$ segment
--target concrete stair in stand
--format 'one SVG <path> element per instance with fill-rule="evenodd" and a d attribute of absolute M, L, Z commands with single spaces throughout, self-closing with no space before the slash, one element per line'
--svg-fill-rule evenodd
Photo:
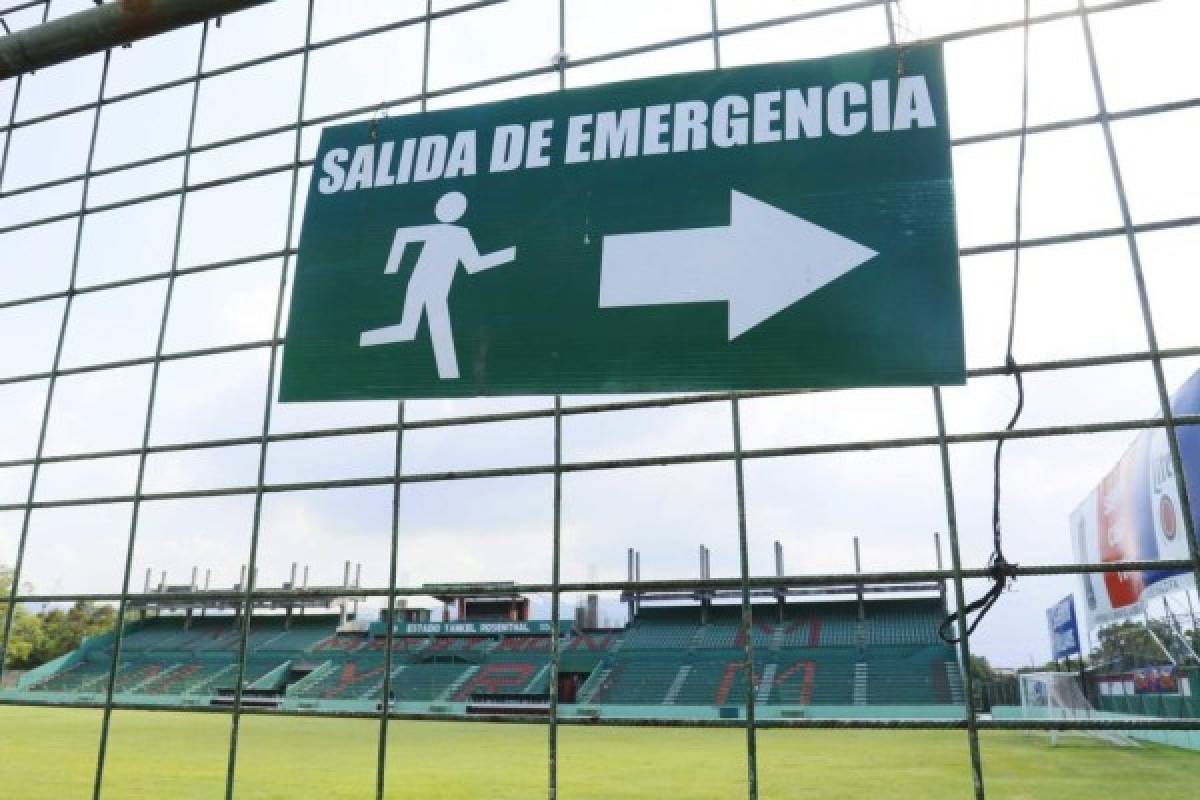
<path fill-rule="evenodd" d="M 766 665 L 763 670 L 760 681 L 756 690 L 756 703 L 765 704 L 768 702 L 774 683 L 777 670 L 777 664 L 773 662 Z"/>
<path fill-rule="evenodd" d="M 668 688 L 663 700 L 663 704 L 674 704 L 679 691 L 681 690 L 692 670 L 691 665 L 683 665 L 679 669 L 672 683 Z"/>
<path fill-rule="evenodd" d="M 137 693 L 148 687 L 156 682 L 166 678 L 183 667 L 183 663 L 175 663 L 164 669 L 149 676 L 137 684 L 126 690 L 131 693 Z"/>
<path fill-rule="evenodd" d="M 589 677 L 581 688 L 577 697 L 577 703 L 583 704 L 590 703 L 612 673 L 612 667 L 603 667 Z"/>
<path fill-rule="evenodd" d="M 853 687 L 853 704 L 861 706 L 867 704 L 867 691 L 868 671 L 867 664 L 863 662 L 855 663 Z"/>
<path fill-rule="evenodd" d="M 445 702 L 456 695 L 459 689 L 467 683 L 480 670 L 480 666 L 472 666 L 467 669 L 438 696 L 438 702 Z"/>
<path fill-rule="evenodd" d="M 378 693 L 381 698 L 384 681 L 382 677 L 369 688 L 360 694 L 360 699 L 372 699 Z M 394 683 L 397 676 L 407 668 L 407 664 L 401 664 L 393 669 L 391 675 L 391 679 Z"/>
<path fill-rule="evenodd" d="M 548 663 L 540 668 L 524 686 L 522 691 L 526 693 L 530 693 L 550 670 L 550 664 Z"/>
<path fill-rule="evenodd" d="M 944 664 L 948 684 L 952 701 L 956 704 L 962 704 L 964 701 L 964 697 L 962 685 L 962 679 L 958 664 L 947 660 Z"/>

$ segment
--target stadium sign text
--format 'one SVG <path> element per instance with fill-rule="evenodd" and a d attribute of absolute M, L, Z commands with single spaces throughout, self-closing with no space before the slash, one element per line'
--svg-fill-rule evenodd
<path fill-rule="evenodd" d="M 549 635 L 554 629 L 551 621 L 517 621 L 513 622 L 498 621 L 494 622 L 395 623 L 394 636 L 425 636 L 430 635 L 453 636 L 457 635 L 476 636 L 503 635 Z M 571 623 L 563 620 L 560 624 L 560 632 L 565 634 L 571 630 Z"/>
<path fill-rule="evenodd" d="M 845 136 L 936 127 L 936 121 L 925 75 L 871 81 L 870 87 L 854 82 L 841 82 L 826 92 L 820 87 L 759 92 L 750 97 L 729 94 L 713 102 L 691 101 L 571 116 L 567 119 L 565 150 L 554 153 L 553 119 L 495 126 L 486 171 L 496 173 L 553 166 L 557 154 L 564 165 L 704 150 L 710 146 L 723 148 L 816 138 L 826 134 Z M 331 148 L 322 159 L 317 188 L 321 195 L 475 175 L 479 172 L 477 130 L 462 130 L 449 135 L 437 134 L 357 145 L 352 152 L 346 147 Z"/>
<path fill-rule="evenodd" d="M 945 88 L 939 46 L 873 51 L 820 60 L 657 78 L 331 128 L 323 133 L 305 213 L 284 360 L 281 399 L 299 400 L 958 383 L 965 379 Z"/>

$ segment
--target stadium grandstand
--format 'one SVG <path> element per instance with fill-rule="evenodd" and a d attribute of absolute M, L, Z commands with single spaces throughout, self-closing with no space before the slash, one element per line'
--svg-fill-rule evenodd
<path fill-rule="evenodd" d="M 895 587 L 867 585 L 829 588 L 817 599 L 790 597 L 788 592 L 767 591 L 752 604 L 751 648 L 759 713 L 783 717 L 833 715 L 953 716 L 961 712 L 964 694 L 956 651 L 938 638 L 937 627 L 947 610 L 938 584 L 928 584 L 923 594 L 881 597 Z M 559 625 L 559 700 L 579 714 L 601 716 L 736 717 L 744 713 L 746 643 L 739 606 L 718 590 L 702 593 L 625 594 L 629 622 L 619 627 L 599 627 L 595 598 Z M 440 622 L 429 608 L 397 607 L 391 633 L 391 704 L 402 710 L 439 713 L 547 713 L 550 694 L 552 622 L 529 618 L 529 597 L 510 595 L 434 595 L 442 604 Z M 386 611 L 371 621 L 359 619 L 347 561 L 343 598 L 306 600 L 293 575 L 296 599 L 267 601 L 254 609 L 248 637 L 242 703 L 259 707 L 332 711 L 374 711 L 383 698 L 388 630 Z M 224 705 L 232 702 L 236 686 L 241 609 L 214 590 L 196 585 L 195 571 L 191 584 L 149 586 L 123 638 L 114 691 L 122 702 L 157 705 Z M 102 700 L 112 660 L 112 635 L 104 634 L 24 675 L 6 695 L 30 702 Z"/>

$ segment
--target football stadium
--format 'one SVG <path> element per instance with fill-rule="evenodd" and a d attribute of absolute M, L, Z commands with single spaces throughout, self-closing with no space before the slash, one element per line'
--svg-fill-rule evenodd
<path fill-rule="evenodd" d="M 896 586 L 843 586 L 848 599 L 815 601 L 765 596 L 752 605 L 753 624 L 745 637 L 738 604 L 716 604 L 709 596 L 629 595 L 630 623 L 613 629 L 597 626 L 597 595 L 589 595 L 569 621 L 527 620 L 529 600 L 519 594 L 443 595 L 443 621 L 431 621 L 429 609 L 396 608 L 389 637 L 387 619 L 361 623 L 345 610 L 356 602 L 353 585 L 337 603 L 265 609 L 250 615 L 241 707 L 306 714 L 304 722 L 250 718 L 261 739 L 248 759 L 278 764 L 239 779 L 238 796 L 359 797 L 371 787 L 327 766 L 333 760 L 347 768 L 369 750 L 350 739 L 369 739 L 386 693 L 390 712 L 415 721 L 395 723 L 395 768 L 407 776 L 397 796 L 520 797 L 546 790 L 536 762 L 543 743 L 530 726 L 504 724 L 505 715 L 522 720 L 548 714 L 552 641 L 557 645 L 557 713 L 584 726 L 594 720 L 737 720 L 743 718 L 747 651 L 753 659 L 755 712 L 764 728 L 760 744 L 779 761 L 763 778 L 767 796 L 878 796 L 878 785 L 854 779 L 830 792 L 831 770 L 888 769 L 896 791 L 951 798 L 968 791 L 962 752 L 947 752 L 947 732 L 909 732 L 912 742 L 891 744 L 896 736 L 869 730 L 822 730 L 816 735 L 774 729 L 770 722 L 802 719 L 963 721 L 964 697 L 957 653 L 936 634 L 948 608 L 934 585 L 924 598 L 908 584 L 905 599 L 889 598 Z M 204 599 L 215 592 L 191 585 L 151 586 L 125 630 L 113 686 L 113 702 L 131 710 L 122 713 L 123 753 L 113 753 L 113 790 L 118 796 L 203 795 L 221 791 L 223 765 L 204 757 L 177 776 L 152 766 L 159 753 L 184 763 L 226 731 L 209 715 L 170 713 L 179 709 L 229 708 L 234 702 L 242 618 L 225 602 Z M 741 769 L 718 769 L 706 760 L 729 760 L 738 743 L 727 730 L 618 728 L 562 731 L 564 791 L 583 797 L 639 797 L 651 787 L 670 792 L 693 769 L 706 776 L 691 797 L 721 797 L 737 791 Z M 1130 740 L 1088 739 L 1055 744 L 1020 733 L 997 733 L 987 749 L 1002 762 L 1000 796 L 1084 796 L 1048 760 L 1061 759 L 1073 770 L 1097 771 L 1133 792 L 1151 775 L 1157 785 L 1145 797 L 1187 790 L 1197 760 L 1187 739 L 1146 752 Z M 79 708 L 103 706 L 113 660 L 113 635 L 86 638 L 82 647 L 27 673 L 2 697 L 26 707 L 10 716 L 5 752 L 36 754 L 17 726 L 50 732 L 70 760 L 96 726 Z M 86 770 L 52 770 L 28 784 L 16 760 L 9 760 L 4 777 L 39 798 L 90 791 Z M 1106 693 L 1100 709 L 1191 718 L 1199 711 L 1189 696 L 1163 696 L 1154 712 Z M 334 717 L 312 753 L 324 766 L 293 763 L 309 746 L 297 739 L 314 716 Z M 468 747 L 471 775 L 429 764 Z M 1023 699 L 1024 706 L 992 706 L 992 713 L 1023 717 L 1034 703 Z M 613 780 L 614 763 L 633 764 L 625 779 Z M 1093 675 L 1094 687 L 1129 675 Z M 155 594 L 194 595 L 162 603 Z M 1032 770 L 1019 764 L 1035 756 L 1043 762 Z M 277 769 L 300 772 L 280 780 Z M 31 711 L 39 705 L 74 707 Z M 1194 667 L 1181 680 L 1198 680 Z"/>
<path fill-rule="evenodd" d="M 529 728 L 503 724 L 503 715 L 523 719 L 548 714 L 552 641 L 558 647 L 557 713 L 586 725 L 592 720 L 735 720 L 743 718 L 747 649 L 753 659 L 755 712 L 768 731 L 772 720 L 964 719 L 964 693 L 956 652 L 936 634 L 947 608 L 935 585 L 923 598 L 908 584 L 903 600 L 890 598 L 896 586 L 844 586 L 848 599 L 815 601 L 766 596 L 752 604 L 753 625 L 744 637 L 739 605 L 713 603 L 710 597 L 629 594 L 630 623 L 613 629 L 597 626 L 597 597 L 591 594 L 568 621 L 529 620 L 529 601 L 519 594 L 443 595 L 443 621 L 431 621 L 429 609 L 397 608 L 389 637 L 386 619 L 361 623 L 345 610 L 355 602 L 353 586 L 332 608 L 326 603 L 260 610 L 250 616 L 241 707 L 337 717 L 343 732 L 320 735 L 323 758 L 353 760 L 359 747 L 338 736 L 364 737 L 361 720 L 378 716 L 386 691 L 391 713 L 426 722 L 396 723 L 396 769 L 409 773 L 410 736 L 428 753 L 469 747 L 476 780 L 431 769 L 413 776 L 415 796 L 522 796 L 545 789 L 531 758 L 542 742 L 525 740 Z M 187 758 L 188 742 L 212 736 L 210 717 L 169 713 L 180 708 L 228 708 L 234 701 L 242 620 L 237 611 L 196 585 L 157 585 L 141 595 L 145 604 L 125 627 L 112 700 L 127 709 L 121 730 L 153 756 L 163 735 Z M 606 731 L 565 731 L 564 770 L 571 793 L 586 797 L 643 797 L 657 763 L 674 770 L 709 769 L 691 759 L 725 758 L 736 744 L 723 730 L 657 731 L 621 727 Z M 964 792 L 961 754 L 945 754 L 945 733 L 913 732 L 914 741 L 889 752 L 886 732 L 822 730 L 818 760 L 785 768 L 766 778 L 769 793 L 787 796 L 801 787 L 825 797 L 829 768 L 865 769 L 876 754 L 890 761 L 902 790 L 951 797 Z M 71 715 L 103 704 L 113 659 L 112 633 L 87 638 L 81 647 L 21 676 L 17 687 L 2 696 L 26 706 L 76 705 L 37 713 Z M 1186 741 L 1147 758 L 1127 751 L 1132 743 L 1094 739 L 1055 746 L 1050 757 L 1079 762 L 1072 768 L 1095 769 L 1113 757 L 1129 763 L 1106 765 L 1116 781 L 1141 780 L 1151 770 L 1165 792 L 1186 789 L 1195 760 Z M 203 768 L 173 778 L 138 760 L 114 780 L 119 795 L 208 793 L 220 789 L 221 770 Z M 237 794 L 254 797 L 311 790 L 315 796 L 360 796 L 354 780 L 326 778 L 315 772 L 310 786 L 257 774 Z M 1004 781 L 1013 793 L 1049 791 L 1075 796 L 1048 771 L 1013 768 Z M 993 745 L 1007 761 L 1050 751 L 1050 741 L 999 733 Z M 60 796 L 89 789 L 70 769 L 34 781 L 33 796 Z M 298 754 L 286 752 L 297 726 L 272 730 L 259 757 L 289 762 Z M 85 716 L 68 717 L 67 727 L 53 726 L 69 752 L 95 726 Z M 610 782 L 605 759 L 638 760 L 638 786 Z M 808 735 L 774 730 L 762 743 L 781 755 L 792 747 L 809 750 Z M 715 785 L 699 788 L 694 797 L 724 797 L 740 779 L 737 770 L 714 772 Z M 1178 719 L 1196 714 L 1190 697 L 1164 697 L 1162 713 Z M 836 796 L 875 796 L 878 788 L 865 781 L 861 789 L 837 789 Z M 25 711 L 12 716 L 36 729 L 53 721 Z M 6 752 L 23 750 L 15 726 L 5 740 Z M 994 706 L 993 714 L 1025 715 L 1030 708 Z M 1130 710 L 1114 696 L 1101 705 L 1115 713 Z M 154 596 L 166 592 L 194 597 L 161 603 Z M 5 778 L 25 786 L 12 760 Z M 935 760 L 915 770 L 908 759 Z M 133 754 L 113 758 L 116 769 Z M 439 718 L 482 722 L 430 722 Z M 1128 676 L 1096 676 L 1099 682 Z"/>
<path fill-rule="evenodd" d="M 330 612 L 303 614 L 288 608 L 281 614 L 251 616 L 241 703 L 260 707 L 319 710 L 376 711 L 386 688 L 392 707 L 417 712 L 497 715 L 548 713 L 551 639 L 559 640 L 558 701 L 584 717 L 641 716 L 651 707 L 659 714 L 684 718 L 738 716 L 746 690 L 745 653 L 749 645 L 756 664 L 756 700 L 761 713 L 800 717 L 815 706 L 823 714 L 854 715 L 855 707 L 893 706 L 898 715 L 961 716 L 963 693 L 955 652 L 935 634 L 946 609 L 939 598 L 831 603 L 756 603 L 748 642 L 742 630 L 739 606 L 686 602 L 650 607 L 633 598 L 635 613 L 627 628 L 598 628 L 595 620 L 560 621 L 557 638 L 550 620 L 527 620 L 528 599 L 526 597 L 446 597 L 460 613 L 452 621 L 430 621 L 428 609 L 399 609 L 389 642 L 386 619 L 363 625 Z M 201 589 L 182 611 L 175 602 L 159 614 L 150 591 L 144 619 L 126 626 L 114 685 L 122 700 L 169 706 L 230 703 L 237 677 L 241 621 L 237 615 L 205 607 Z M 23 675 L 17 688 L 32 700 L 102 700 L 113 656 L 111 635 L 90 638 L 80 648 Z"/>
<path fill-rule="evenodd" d="M 1195 795 L 1200 766 L 1200 269 L 1198 3 L 1179 0 L 0 0 L 0 799 L 627 799 L 954 798 L 1174 800 Z"/>

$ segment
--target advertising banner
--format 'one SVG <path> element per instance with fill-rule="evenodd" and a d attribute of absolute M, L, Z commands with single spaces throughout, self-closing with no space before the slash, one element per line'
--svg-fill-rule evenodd
<path fill-rule="evenodd" d="M 1139 695 L 1146 694 L 1175 694 L 1179 692 L 1179 685 L 1177 669 L 1174 665 L 1161 666 L 1137 669 L 1133 671 L 1134 693 Z"/>
<path fill-rule="evenodd" d="M 1121 459 L 1070 517 L 1073 552 L 1078 562 L 1099 563 L 1132 560 L 1188 559 L 1189 555 L 1186 532 L 1165 429 L 1153 429 L 1140 433 Z M 1185 588 L 1194 588 L 1195 582 L 1190 570 L 1152 570 L 1086 574 L 1081 577 L 1090 629 L 1143 612 L 1147 600 Z M 1177 428 L 1187 488 L 1192 501 L 1194 522 L 1200 496 L 1200 426 L 1181 426 Z M 1200 413 L 1200 371 L 1192 375 L 1171 400 L 1174 415 Z"/>
<path fill-rule="evenodd" d="M 1046 611 L 1048 627 L 1051 641 L 1053 658 L 1057 659 L 1081 654 L 1079 635 L 1073 593 L 1065 597 Z"/>

